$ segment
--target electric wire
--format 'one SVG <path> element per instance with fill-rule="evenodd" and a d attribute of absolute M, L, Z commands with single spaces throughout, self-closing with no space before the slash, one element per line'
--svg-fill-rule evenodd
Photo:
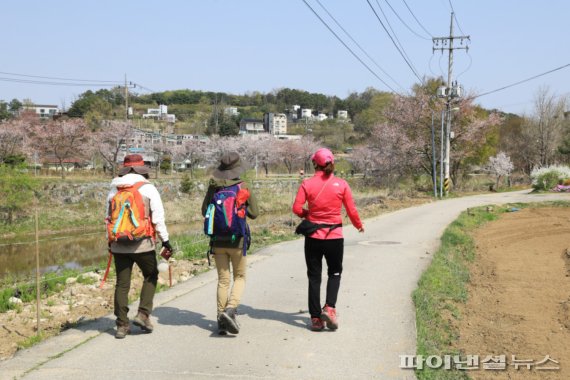
<path fill-rule="evenodd" d="M 422 78 L 420 78 L 420 77 L 411 64 L 406 58 L 394 40 L 394 38 L 392 37 L 384 24 L 376 11 L 370 2 L 370 0 L 366 0 L 376 17 L 396 48 L 406 63 L 413 73 L 419 80 L 423 85 L 424 82 Z"/>
<path fill-rule="evenodd" d="M 558 67 L 539 74 L 533 76 L 516 82 L 490 91 L 479 94 L 473 97 L 472 99 L 478 98 L 487 95 L 521 84 L 532 80 L 543 76 L 563 69 L 570 66 L 570 63 Z"/>
<path fill-rule="evenodd" d="M 455 79 L 457 80 L 457 79 L 471 68 L 473 60 L 471 56 L 468 51 L 467 49 L 466 51 L 466 55 L 467 55 L 469 59 L 469 63 L 466 69 L 461 72 L 457 75 Z"/>
<path fill-rule="evenodd" d="M 352 36 L 337 20 L 320 1 L 321 0 L 316 0 L 321 7 L 331 18 L 337 25 L 351 40 L 375 65 L 401 89 L 404 91 L 406 90 L 387 72 L 378 64 L 374 58 L 370 56 L 370 55 Z"/>
<path fill-rule="evenodd" d="M 370 68 L 347 44 L 335 33 L 332 29 L 320 16 L 307 2 L 306 0 L 302 0 L 305 4 L 325 26 L 345 47 L 359 62 L 367 68 L 370 73 L 371 73 L 387 87 L 395 93 L 398 91 L 395 90 L 381 78 L 379 77 L 377 73 Z"/>
<path fill-rule="evenodd" d="M 425 40 L 431 40 L 431 38 L 425 38 L 427 37 L 421 35 L 411 28 L 400 16 L 392 6 L 389 2 L 388 0 L 385 0 L 386 3 L 392 11 L 404 26 L 412 33 L 418 37 Z"/>
<path fill-rule="evenodd" d="M 411 63 L 411 59 L 409 57 L 402 44 L 398 38 L 396 33 L 392 27 L 387 16 L 383 10 L 382 6 L 380 4 L 379 0 L 375 0 L 381 12 L 384 17 L 389 28 L 402 51 L 409 62 Z M 412 64 L 413 68 L 417 74 L 417 69 Z"/>
<path fill-rule="evenodd" d="M 114 87 L 118 85 L 118 84 L 91 83 L 82 83 L 60 82 L 47 81 L 33 80 L 10 78 L 0 77 L 0 81 L 19 83 L 36 84 L 46 85 L 69 86 L 92 87 Z"/>
<path fill-rule="evenodd" d="M 155 91 L 138 83 L 132 82 L 131 83 L 133 84 L 133 88 L 138 87 L 149 92 L 153 93 L 157 93 L 157 91 Z"/>
<path fill-rule="evenodd" d="M 448 0 L 450 5 L 453 17 L 455 19 L 456 23 L 457 26 L 460 31 L 464 36 L 465 34 L 462 29 L 459 23 L 452 3 L 451 0 Z"/>
<path fill-rule="evenodd" d="M 15 73 L 7 72 L 0 72 L 0 74 L 6 75 L 26 77 L 32 78 L 45 79 L 60 80 L 78 82 L 88 82 L 95 83 L 93 82 L 110 83 L 123 83 L 120 81 L 103 80 L 87 79 L 81 79 L 69 78 L 55 77 L 43 76 L 24 74 Z"/>
<path fill-rule="evenodd" d="M 406 7 L 413 17 L 418 24 L 429 36 L 433 38 L 433 34 L 428 31 L 418 19 L 415 15 L 411 9 L 408 5 L 406 1 L 407 0 L 402 0 Z"/>

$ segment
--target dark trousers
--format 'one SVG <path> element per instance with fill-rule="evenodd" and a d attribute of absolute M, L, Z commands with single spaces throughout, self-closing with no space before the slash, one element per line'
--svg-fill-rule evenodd
<path fill-rule="evenodd" d="M 337 298 L 340 284 L 342 270 L 344 239 L 337 239 L 323 240 L 306 237 L 304 246 L 308 280 L 309 284 L 308 291 L 308 298 L 309 310 L 311 317 L 320 317 L 321 312 L 320 293 L 322 270 L 322 259 L 324 255 L 328 267 L 327 271 L 328 277 L 326 291 L 326 304 L 331 307 L 336 307 Z"/>
<path fill-rule="evenodd" d="M 133 264 L 136 264 L 141 270 L 144 278 L 140 296 L 139 309 L 148 315 L 152 312 L 153 306 L 153 300 L 156 288 L 158 277 L 158 273 L 156 255 L 155 251 L 140 253 L 113 253 L 116 271 L 116 284 L 114 302 L 114 313 L 117 318 L 117 323 L 124 324 L 128 324 L 129 320 L 127 316 L 129 310 L 128 303 L 128 294 L 130 289 Z"/>

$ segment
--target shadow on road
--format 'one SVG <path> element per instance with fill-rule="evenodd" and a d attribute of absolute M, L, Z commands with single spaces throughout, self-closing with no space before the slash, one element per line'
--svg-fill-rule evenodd
<path fill-rule="evenodd" d="M 257 319 L 272 320 L 285 323 L 295 327 L 298 327 L 306 329 L 307 325 L 306 321 L 308 317 L 303 315 L 306 313 L 302 311 L 291 313 L 286 313 L 273 310 L 257 309 L 247 305 L 240 305 L 238 308 L 238 315 L 240 314 L 247 315 L 251 318 Z"/>
<path fill-rule="evenodd" d="M 177 308 L 160 306 L 154 309 L 152 315 L 156 317 L 159 324 L 176 326 L 193 325 L 208 331 L 214 331 L 217 326 L 216 321 L 205 319 L 205 315 L 187 310 L 181 310 Z"/>

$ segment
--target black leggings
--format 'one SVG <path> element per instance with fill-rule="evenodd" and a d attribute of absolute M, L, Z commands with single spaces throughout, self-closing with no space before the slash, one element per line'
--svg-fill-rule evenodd
<path fill-rule="evenodd" d="M 304 246 L 308 280 L 309 281 L 308 298 L 309 310 L 311 317 L 320 317 L 321 311 L 320 296 L 320 292 L 322 269 L 322 259 L 324 255 L 328 267 L 327 271 L 328 277 L 326 292 L 326 304 L 331 307 L 336 307 L 336 303 L 340 284 L 342 270 L 344 239 L 333 239 L 325 240 L 306 237 Z"/>

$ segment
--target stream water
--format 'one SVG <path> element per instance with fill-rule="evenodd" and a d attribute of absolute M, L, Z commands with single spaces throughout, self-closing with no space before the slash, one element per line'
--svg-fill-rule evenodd
<path fill-rule="evenodd" d="M 106 262 L 108 255 L 107 245 L 104 231 L 94 231 L 90 232 L 79 232 L 49 235 L 40 237 L 39 244 L 40 271 L 44 273 L 57 271 L 63 269 L 79 269 Z M 36 245 L 33 237 L 25 241 L 3 241 L 0 245 L 0 280 L 5 280 L 8 276 L 21 280 L 34 278 L 36 267 Z M 201 226 L 195 225 L 176 224 L 168 227 L 170 235 L 189 233 L 196 233 Z"/>

